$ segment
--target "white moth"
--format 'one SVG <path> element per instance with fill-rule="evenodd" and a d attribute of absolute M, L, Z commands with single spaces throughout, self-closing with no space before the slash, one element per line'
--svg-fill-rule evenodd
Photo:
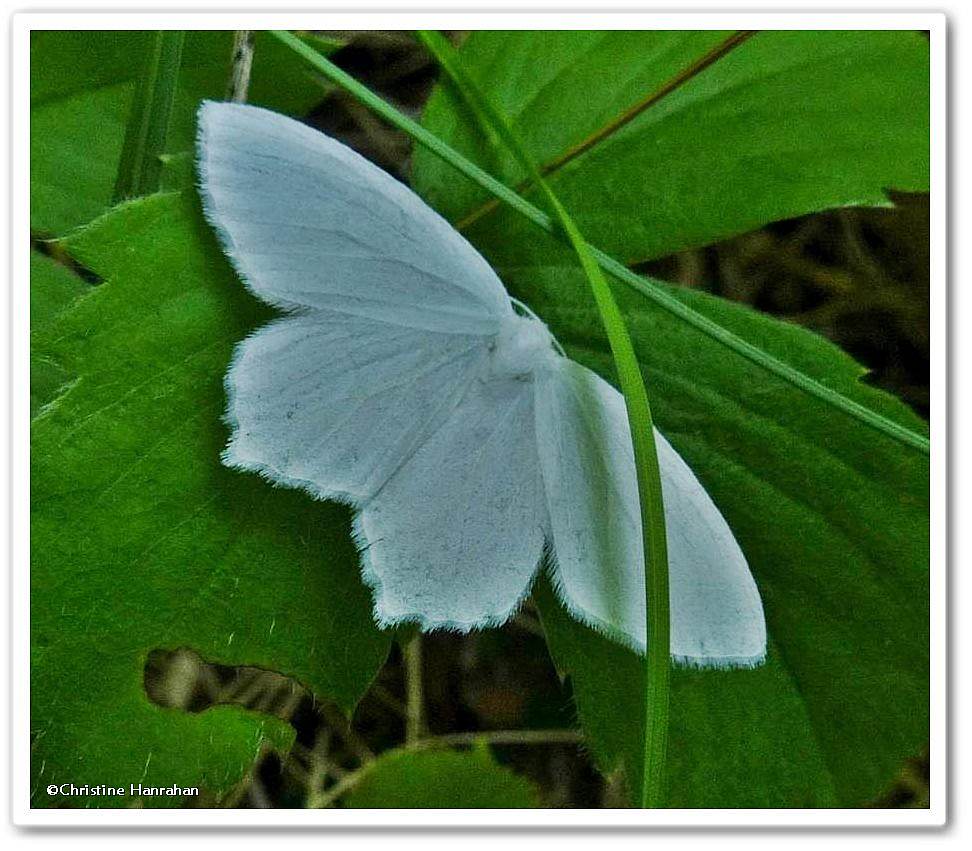
<path fill-rule="evenodd" d="M 492 268 L 450 225 L 403 185 L 340 143 L 296 121 L 258 108 L 205 102 L 199 111 L 199 176 L 205 212 L 247 288 L 286 314 L 239 344 L 226 379 L 231 436 L 224 463 L 353 507 L 364 578 L 374 591 L 374 615 L 381 626 L 414 621 L 426 629 L 467 630 L 506 622 L 527 594 L 546 548 L 555 591 L 574 617 L 642 653 L 646 644 L 643 548 L 633 452 L 623 398 L 597 375 L 560 354 L 544 323 L 517 310 Z M 713 667 L 753 666 L 765 657 L 765 627 L 760 597 L 738 544 L 702 486 L 663 436 L 657 434 L 669 547 L 672 657 L 678 662 Z"/>

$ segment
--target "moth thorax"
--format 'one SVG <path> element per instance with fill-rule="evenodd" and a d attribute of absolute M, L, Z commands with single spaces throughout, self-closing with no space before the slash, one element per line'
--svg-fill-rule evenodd
<path fill-rule="evenodd" d="M 518 315 L 514 315 L 504 321 L 493 343 L 488 371 L 491 378 L 525 377 L 530 375 L 550 359 L 556 356 L 554 348 L 554 338 L 543 323 L 533 318 Z"/>

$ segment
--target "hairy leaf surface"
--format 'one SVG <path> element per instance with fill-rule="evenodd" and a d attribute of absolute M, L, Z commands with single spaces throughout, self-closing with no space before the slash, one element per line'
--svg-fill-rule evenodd
<path fill-rule="evenodd" d="M 712 242 L 776 220 L 843 205 L 888 205 L 885 189 L 920 190 L 929 188 L 929 54 L 927 40 L 917 33 L 897 31 L 768 31 L 758 33 L 657 101 L 635 119 L 550 175 L 553 189 L 591 243 L 626 262 L 640 261 Z M 482 32 L 470 34 L 460 53 L 468 70 L 514 122 L 515 131 L 537 162 L 551 163 L 700 60 L 729 34 L 716 32 Z M 511 154 L 491 146 L 474 117 L 449 86 L 438 86 L 426 109 L 422 123 L 453 147 L 511 186 L 526 176 Z M 489 199 L 481 190 L 424 149 L 416 150 L 414 169 L 415 187 L 452 221 L 459 221 Z M 508 209 L 498 208 L 469 228 L 474 242 L 528 239 L 533 227 Z"/>
<path fill-rule="evenodd" d="M 370 595 L 361 583 L 348 510 L 225 468 L 218 459 L 228 434 L 219 417 L 226 403 L 222 383 L 234 344 L 268 318 L 268 310 L 245 293 L 204 224 L 194 200 L 169 194 L 123 205 L 70 238 L 67 249 L 106 281 L 50 325 L 35 345 L 79 380 L 33 422 L 31 458 L 32 540 L 32 714 L 35 804 L 46 805 L 45 785 L 59 782 L 204 785 L 219 793 L 240 779 L 265 741 L 285 746 L 293 731 L 280 722 L 228 707 L 192 715 L 151 704 L 143 688 L 143 667 L 151 649 L 190 647 L 215 663 L 266 667 L 294 677 L 317 694 L 349 710 L 362 695 L 387 653 L 390 637 L 373 626 Z M 88 799 L 87 804 L 120 804 L 129 798 Z M 179 803 L 170 799 L 146 799 L 146 803 Z"/>
<path fill-rule="evenodd" d="M 37 251 L 30 251 L 30 328 L 32 337 L 43 333 L 60 312 L 89 290 L 89 286 L 69 269 Z M 32 419 L 39 409 L 54 397 L 59 389 L 71 378 L 59 364 L 35 351 L 32 346 L 30 362 L 30 414 Z"/>

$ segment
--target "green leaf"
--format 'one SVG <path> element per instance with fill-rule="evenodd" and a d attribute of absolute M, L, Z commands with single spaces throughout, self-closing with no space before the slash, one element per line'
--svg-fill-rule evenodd
<path fill-rule="evenodd" d="M 843 205 L 888 205 L 885 189 L 920 190 L 928 188 L 929 150 L 929 53 L 927 40 L 917 33 L 898 31 L 765 31 L 755 35 L 650 106 L 634 120 L 549 176 L 556 193 L 591 243 L 629 263 L 716 241 L 776 220 Z M 514 128 L 536 162 L 551 163 L 634 104 L 647 97 L 726 38 L 726 32 L 490 32 L 470 34 L 461 51 L 467 69 L 514 120 Z M 512 186 L 527 176 L 514 157 L 488 144 L 467 108 L 441 85 L 428 102 L 422 123 L 444 141 Z M 463 219 L 489 199 L 484 191 L 420 148 L 414 158 L 414 187 L 452 222 Z M 501 206 L 468 229 L 473 242 L 527 239 L 533 228 Z"/>
<path fill-rule="evenodd" d="M 59 313 L 90 289 L 89 285 L 74 273 L 48 256 L 32 250 L 30 257 L 30 328 L 32 336 L 43 333 L 55 319 Z M 30 361 L 30 417 L 34 417 L 41 407 L 54 398 L 60 388 L 69 381 L 71 376 L 60 365 L 35 351 L 32 345 Z"/>
<path fill-rule="evenodd" d="M 861 806 L 881 792 L 905 758 L 920 753 L 928 738 L 928 511 L 928 461 L 858 423 L 834 415 L 832 410 L 699 335 L 689 335 L 652 304 L 627 291 L 621 301 L 653 399 L 654 420 L 694 470 L 726 518 L 747 557 L 763 598 L 771 644 L 768 666 L 753 672 L 676 672 L 673 680 L 669 791 L 670 806 Z M 638 721 L 639 660 L 569 618 L 541 591 L 538 597 L 554 660 L 573 679 L 578 712 L 590 745 L 603 771 L 639 765 Z M 859 382 L 864 370 L 835 347 L 807 331 L 713 297 L 672 287 L 670 292 L 712 319 L 868 407 L 919 431 L 923 427 L 917 417 L 891 397 Z M 564 256 L 561 266 L 506 268 L 505 281 L 546 320 L 571 356 L 613 380 L 611 360 L 581 279 Z M 556 249 L 539 245 L 537 252 L 551 260 Z"/>
<path fill-rule="evenodd" d="M 347 806 L 354 808 L 530 808 L 539 806 L 537 791 L 529 781 L 494 762 L 487 748 L 478 748 L 468 752 L 448 751 L 396 750 L 385 752 L 366 768 L 363 778 L 348 796 Z"/>
<path fill-rule="evenodd" d="M 245 293 L 204 224 L 193 196 L 165 195 L 125 204 L 67 240 L 69 253 L 106 280 L 33 341 L 39 353 L 58 362 L 79 380 L 33 422 L 31 451 L 32 551 L 32 719 L 35 806 L 50 805 L 44 787 L 55 782 L 207 786 L 219 794 L 238 781 L 265 740 L 283 744 L 292 732 L 279 722 L 232 708 L 192 715 L 150 703 L 142 686 L 145 660 L 152 649 L 191 647 L 208 660 L 229 665 L 255 665 L 284 673 L 350 711 L 386 656 L 391 638 L 373 626 L 370 595 L 360 581 L 348 510 L 225 468 L 218 459 L 228 434 L 220 419 L 225 403 L 222 382 L 234 345 L 269 317 L 269 310 Z M 87 805 L 117 805 L 130 799 L 88 799 Z M 154 797 L 145 803 L 179 803 Z"/>
<path fill-rule="evenodd" d="M 724 807 L 770 808 L 839 806 L 835 789 L 806 707 L 775 646 L 771 642 L 766 662 L 758 669 L 733 671 L 672 670 L 671 679 L 667 806 L 679 808 Z M 644 664 L 634 653 L 577 622 L 562 607 L 545 580 L 533 591 L 550 649 L 561 671 L 570 676 L 579 720 L 596 763 L 607 773 L 622 767 L 630 800 L 639 801 L 636 788 L 641 768 L 637 741 L 644 680 Z"/>
<path fill-rule="evenodd" d="M 31 228 L 45 234 L 62 234 L 104 212 L 110 201 L 121 154 L 129 110 L 148 35 L 145 31 L 39 31 L 31 34 Z M 188 151 L 195 136 L 195 109 L 203 98 L 222 99 L 227 85 L 233 33 L 226 31 L 189 31 L 183 51 L 183 64 L 169 132 L 168 152 Z M 320 100 L 323 89 L 295 56 L 267 34 L 257 34 L 250 88 L 250 101 L 285 113 L 302 114 Z M 327 49 L 331 43 L 314 40 L 315 49 Z"/>

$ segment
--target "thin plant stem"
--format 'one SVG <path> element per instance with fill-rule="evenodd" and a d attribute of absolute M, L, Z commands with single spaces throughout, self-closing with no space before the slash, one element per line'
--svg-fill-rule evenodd
<path fill-rule="evenodd" d="M 423 739 L 416 744 L 417 749 L 483 744 L 498 745 L 519 745 L 526 746 L 539 745 L 578 744 L 583 741 L 583 736 L 578 730 L 517 730 L 479 731 L 440 735 Z"/>
<path fill-rule="evenodd" d="M 328 789 L 312 796 L 308 800 L 307 805 L 308 809 L 327 808 L 333 807 L 338 800 L 358 785 L 367 775 L 371 768 L 371 762 L 355 771 L 348 774 Z"/>
<path fill-rule="evenodd" d="M 422 640 L 420 632 L 416 632 L 414 636 L 402 644 L 402 652 L 406 695 L 405 718 L 405 745 L 409 748 L 414 747 L 424 733 L 424 699 L 422 675 Z"/>
<path fill-rule="evenodd" d="M 325 720 L 339 735 L 358 760 L 364 763 L 372 761 L 376 756 L 356 732 L 350 722 L 338 708 L 328 702 L 319 703 L 320 710 Z"/>
<path fill-rule="evenodd" d="M 406 710 L 405 705 L 386 688 L 379 684 L 375 683 L 370 687 L 369 694 L 397 715 L 404 719 L 406 714 Z"/>
<path fill-rule="evenodd" d="M 140 79 L 130 110 L 113 196 L 115 202 L 152 193 L 159 189 L 161 179 L 162 163 L 177 86 L 185 32 L 177 31 L 153 31 L 146 34 L 150 41 Z"/>
<path fill-rule="evenodd" d="M 630 270 L 622 263 L 594 246 L 590 246 L 591 253 L 600 267 L 674 317 L 730 350 L 803 392 L 842 412 L 849 417 L 926 456 L 931 452 L 928 438 L 847 397 L 747 341 L 685 304 L 661 285 Z M 551 217 L 447 145 L 442 140 L 408 117 L 287 31 L 271 31 L 272 35 L 300 55 L 319 72 L 441 159 L 497 197 L 548 234 L 561 239 L 567 238 Z"/>
<path fill-rule="evenodd" d="M 245 103 L 247 99 L 254 52 L 254 32 L 249 30 L 234 31 L 234 36 L 230 77 L 227 88 L 226 100 L 238 103 Z"/>

